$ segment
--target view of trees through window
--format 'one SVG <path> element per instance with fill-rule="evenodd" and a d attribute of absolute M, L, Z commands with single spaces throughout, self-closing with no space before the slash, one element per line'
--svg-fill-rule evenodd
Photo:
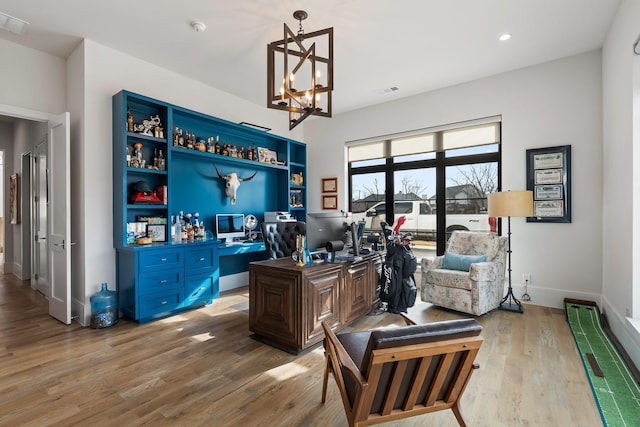
<path fill-rule="evenodd" d="M 405 220 L 400 230 L 404 233 L 411 232 L 415 242 L 432 247 L 442 254 L 448 237 L 453 230 L 489 231 L 490 227 L 487 211 L 487 195 L 499 190 L 500 147 L 499 143 L 444 150 L 439 152 L 381 159 L 358 160 L 349 163 L 350 207 L 354 221 L 365 221 L 365 234 L 381 232 L 381 223 L 392 225 L 403 215 Z"/>

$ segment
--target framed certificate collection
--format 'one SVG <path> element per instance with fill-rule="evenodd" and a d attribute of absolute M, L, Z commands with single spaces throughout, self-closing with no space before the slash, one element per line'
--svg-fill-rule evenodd
<path fill-rule="evenodd" d="M 527 217 L 527 222 L 548 222 L 571 223 L 571 187 L 570 183 L 571 175 L 571 145 L 526 150 L 527 154 L 526 168 L 527 172 L 527 189 L 533 191 L 534 201 L 534 217 Z"/>

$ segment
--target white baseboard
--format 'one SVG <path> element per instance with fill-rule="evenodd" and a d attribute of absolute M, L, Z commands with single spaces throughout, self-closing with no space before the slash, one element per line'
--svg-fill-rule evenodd
<path fill-rule="evenodd" d="M 246 286 L 248 286 L 249 282 L 249 271 L 229 275 L 221 276 L 219 280 L 219 291 L 222 292 Z"/>
<path fill-rule="evenodd" d="M 599 294 L 584 292 L 569 291 L 565 289 L 560 289 L 542 288 L 529 285 L 527 290 L 532 300 L 525 303 L 541 306 L 564 309 L 564 298 L 571 298 L 596 302 L 600 307 L 601 297 Z M 522 295 L 525 293 L 524 284 L 512 284 L 514 296 L 520 300 Z M 505 285 L 505 295 L 507 291 L 507 285 Z"/>
<path fill-rule="evenodd" d="M 640 320 L 629 318 L 617 312 L 607 300 L 603 297 L 603 303 L 600 307 L 606 315 L 610 328 L 617 339 L 622 345 L 636 367 L 640 369 Z"/>

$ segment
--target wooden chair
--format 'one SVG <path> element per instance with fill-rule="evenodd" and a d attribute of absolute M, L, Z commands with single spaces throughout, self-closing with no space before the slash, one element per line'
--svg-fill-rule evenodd
<path fill-rule="evenodd" d="M 474 319 L 449 320 L 416 326 L 410 319 L 403 315 L 409 326 L 395 328 L 346 333 L 335 335 L 327 323 L 322 322 L 325 334 L 325 349 L 326 361 L 321 402 L 325 404 L 329 372 L 332 372 L 340 391 L 349 426 L 364 426 L 386 422 L 446 409 L 452 410 L 460 426 L 466 426 L 460 410 L 460 400 L 473 371 L 479 367 L 474 361 L 483 340 L 479 335 L 482 328 Z"/>

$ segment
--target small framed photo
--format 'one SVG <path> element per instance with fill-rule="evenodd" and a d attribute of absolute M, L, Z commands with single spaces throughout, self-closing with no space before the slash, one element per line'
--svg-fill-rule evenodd
<path fill-rule="evenodd" d="M 147 224 L 147 236 L 151 238 L 153 242 L 167 242 L 167 224 Z"/>
<path fill-rule="evenodd" d="M 139 221 L 137 222 L 131 222 L 127 223 L 127 228 L 126 226 L 127 234 L 127 244 L 131 244 L 135 243 L 136 239 L 144 237 L 147 237 L 147 229 L 148 223 Z"/>
<path fill-rule="evenodd" d="M 275 164 L 278 162 L 277 155 L 276 151 L 272 150 L 262 147 L 258 147 L 258 160 L 261 162 L 266 163 Z"/>
<path fill-rule="evenodd" d="M 322 209 L 327 209 L 336 210 L 338 207 L 337 195 L 323 195 L 322 198 Z"/>
<path fill-rule="evenodd" d="M 337 177 L 333 177 L 335 178 L 323 178 L 322 181 L 322 193 L 333 193 L 337 192 Z"/>

